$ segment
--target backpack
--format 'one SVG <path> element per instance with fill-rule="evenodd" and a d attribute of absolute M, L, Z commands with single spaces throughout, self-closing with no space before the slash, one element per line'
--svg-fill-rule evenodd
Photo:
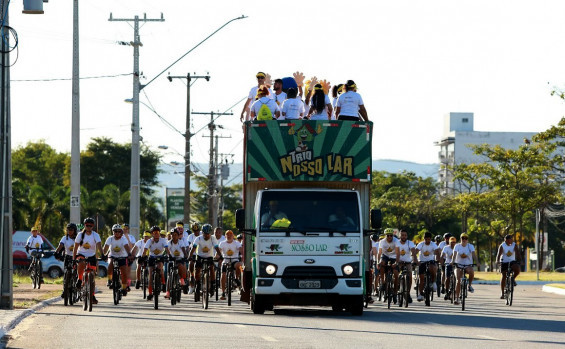
<path fill-rule="evenodd" d="M 266 103 L 260 102 L 262 104 L 261 108 L 260 108 L 257 116 L 257 120 L 265 121 L 268 120 L 273 120 L 273 115 Z"/>

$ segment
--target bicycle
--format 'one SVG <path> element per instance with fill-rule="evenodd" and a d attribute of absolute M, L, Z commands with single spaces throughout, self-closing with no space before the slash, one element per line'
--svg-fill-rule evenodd
<path fill-rule="evenodd" d="M 228 306 L 231 306 L 231 301 L 232 297 L 231 296 L 232 291 L 236 288 L 235 283 L 235 270 L 233 266 L 233 261 L 237 261 L 240 259 L 236 258 L 231 258 L 227 257 L 229 258 L 224 259 L 224 263 L 228 263 L 226 265 L 226 280 L 227 300 Z"/>
<path fill-rule="evenodd" d="M 172 306 L 176 305 L 181 299 L 182 288 L 181 288 L 179 271 L 178 270 L 178 266 L 180 263 L 184 263 L 184 260 L 178 260 L 174 259 L 169 261 L 168 270 L 168 276 L 167 281 L 170 294 L 170 300 Z"/>
<path fill-rule="evenodd" d="M 456 281 L 456 277 L 455 272 L 456 271 L 452 270 L 451 274 L 448 278 L 448 283 L 446 291 L 446 295 L 450 300 L 450 301 L 453 305 L 455 297 Z M 445 269 L 444 273 L 447 274 L 447 269 L 448 265 L 445 266 L 446 270 Z"/>
<path fill-rule="evenodd" d="M 467 297 L 468 279 L 466 275 L 467 274 L 466 269 L 468 267 L 472 267 L 476 264 L 466 265 L 457 264 L 457 268 L 463 270 L 463 273 L 460 284 L 461 289 L 460 290 L 460 296 L 459 296 L 461 303 L 462 311 L 466 310 L 465 309 L 465 300 Z"/>
<path fill-rule="evenodd" d="M 31 271 L 30 275 L 34 290 L 35 289 L 41 289 L 41 279 L 42 273 L 41 258 L 45 255 L 39 249 L 35 248 L 30 252 L 31 258 L 31 262 L 29 270 Z"/>
<path fill-rule="evenodd" d="M 143 295 L 143 299 L 146 299 L 147 295 L 147 291 L 149 283 L 148 278 L 147 257 L 138 257 L 138 263 L 140 263 L 141 269 L 141 273 L 140 271 L 141 277 L 141 286 Z"/>
<path fill-rule="evenodd" d="M 158 297 L 162 288 L 161 279 L 161 270 L 158 266 L 160 262 L 165 262 L 167 261 L 167 257 L 162 256 L 160 257 L 155 257 L 155 265 L 153 269 L 152 275 L 153 289 L 153 293 L 154 309 L 158 310 Z"/>
<path fill-rule="evenodd" d="M 221 280 L 221 272 L 219 260 L 214 262 L 215 278 L 215 283 L 213 289 L 214 287 L 216 301 L 220 300 L 219 299 L 219 292 Z"/>
<path fill-rule="evenodd" d="M 504 297 L 506 302 L 506 305 L 511 306 L 512 306 L 513 299 L 514 285 L 514 272 L 512 268 L 511 267 L 511 263 L 508 263 L 508 268 L 506 274 L 506 281 L 504 293 Z"/>
<path fill-rule="evenodd" d="M 400 307 L 408 307 L 410 290 L 409 283 L 409 278 L 412 276 L 408 274 L 407 262 L 401 262 L 402 264 L 399 277 L 399 281 L 398 302 Z"/>
<path fill-rule="evenodd" d="M 431 278 L 431 274 L 429 268 L 430 263 L 426 263 L 425 269 L 424 290 L 423 288 L 425 303 L 426 306 L 430 306 L 430 301 L 433 300 L 433 292 L 434 294 Z"/>
<path fill-rule="evenodd" d="M 201 297 L 202 305 L 203 309 L 208 309 L 210 295 L 213 294 L 213 290 L 211 288 L 211 263 L 213 266 L 213 261 L 212 257 L 208 258 L 202 258 L 198 257 L 202 263 L 202 269 L 201 274 L 200 281 L 197 285 L 197 289 L 195 292 L 195 300 L 196 302 L 200 300 L 200 293 L 202 293 Z"/>
<path fill-rule="evenodd" d="M 64 256 L 64 267 L 63 290 L 63 298 L 65 306 L 74 304 L 76 299 L 75 296 L 75 287 L 76 283 L 74 279 L 74 275 L 76 274 L 76 269 L 75 264 L 72 259 L 72 256 Z"/>
<path fill-rule="evenodd" d="M 385 289 L 385 301 L 388 305 L 389 310 L 393 299 L 394 291 L 394 275 L 391 261 L 388 261 L 385 265 L 385 283 L 384 281 Z"/>
<path fill-rule="evenodd" d="M 441 297 L 441 289 L 443 285 L 441 284 L 442 276 L 442 269 L 438 264 L 438 266 L 436 274 L 436 280 L 437 296 L 438 298 Z"/>
<path fill-rule="evenodd" d="M 94 300 L 95 285 L 95 281 L 96 265 L 92 265 L 84 259 L 80 259 L 85 261 L 86 263 L 85 269 L 83 273 L 83 282 L 82 287 L 80 293 L 80 297 L 83 302 L 83 310 L 91 312 Z M 98 261 L 103 259 L 97 259 Z"/>
<path fill-rule="evenodd" d="M 127 258 L 112 257 L 113 268 L 112 283 L 113 297 L 114 305 L 118 305 L 123 295 L 122 290 L 121 275 L 121 271 L 119 266 L 119 262 L 124 260 Z"/>

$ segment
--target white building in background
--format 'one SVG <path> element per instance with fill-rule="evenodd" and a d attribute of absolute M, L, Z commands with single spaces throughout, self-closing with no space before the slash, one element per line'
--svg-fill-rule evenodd
<path fill-rule="evenodd" d="M 482 144 L 499 145 L 504 148 L 515 149 L 524 144 L 524 139 L 530 139 L 536 132 L 498 132 L 474 131 L 474 113 L 451 112 L 445 115 L 444 122 L 444 131 L 441 141 L 434 143 L 440 147 L 439 156 L 440 167 L 438 177 L 438 181 L 442 184 L 443 194 L 453 194 L 454 189 L 453 182 L 453 176 L 450 169 L 454 164 L 468 163 L 483 163 L 485 159 L 475 154 L 467 145 L 477 145 Z"/>

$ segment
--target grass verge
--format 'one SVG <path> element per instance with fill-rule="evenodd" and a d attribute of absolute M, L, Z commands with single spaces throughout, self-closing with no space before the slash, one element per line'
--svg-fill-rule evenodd
<path fill-rule="evenodd" d="M 546 281 L 565 282 L 565 273 L 547 272 L 539 272 L 539 281 Z M 479 280 L 490 281 L 498 281 L 501 277 L 501 273 L 491 272 L 475 272 L 475 279 Z M 517 280 L 526 281 L 537 281 L 537 272 L 523 272 L 518 276 Z"/>
<path fill-rule="evenodd" d="M 37 304 L 42 301 L 55 297 L 60 295 L 61 291 L 50 291 L 43 294 L 37 295 L 38 296 L 31 298 L 33 299 L 28 299 L 20 301 L 14 301 L 14 309 L 26 309 L 31 307 Z"/>

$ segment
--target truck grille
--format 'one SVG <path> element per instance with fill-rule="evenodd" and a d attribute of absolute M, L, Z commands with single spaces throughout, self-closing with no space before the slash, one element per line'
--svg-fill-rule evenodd
<path fill-rule="evenodd" d="M 299 280 L 321 280 L 321 289 L 332 289 L 337 285 L 338 281 L 334 268 L 330 267 L 314 266 L 294 266 L 285 268 L 284 273 L 283 271 L 281 283 L 288 289 L 299 289 Z"/>

